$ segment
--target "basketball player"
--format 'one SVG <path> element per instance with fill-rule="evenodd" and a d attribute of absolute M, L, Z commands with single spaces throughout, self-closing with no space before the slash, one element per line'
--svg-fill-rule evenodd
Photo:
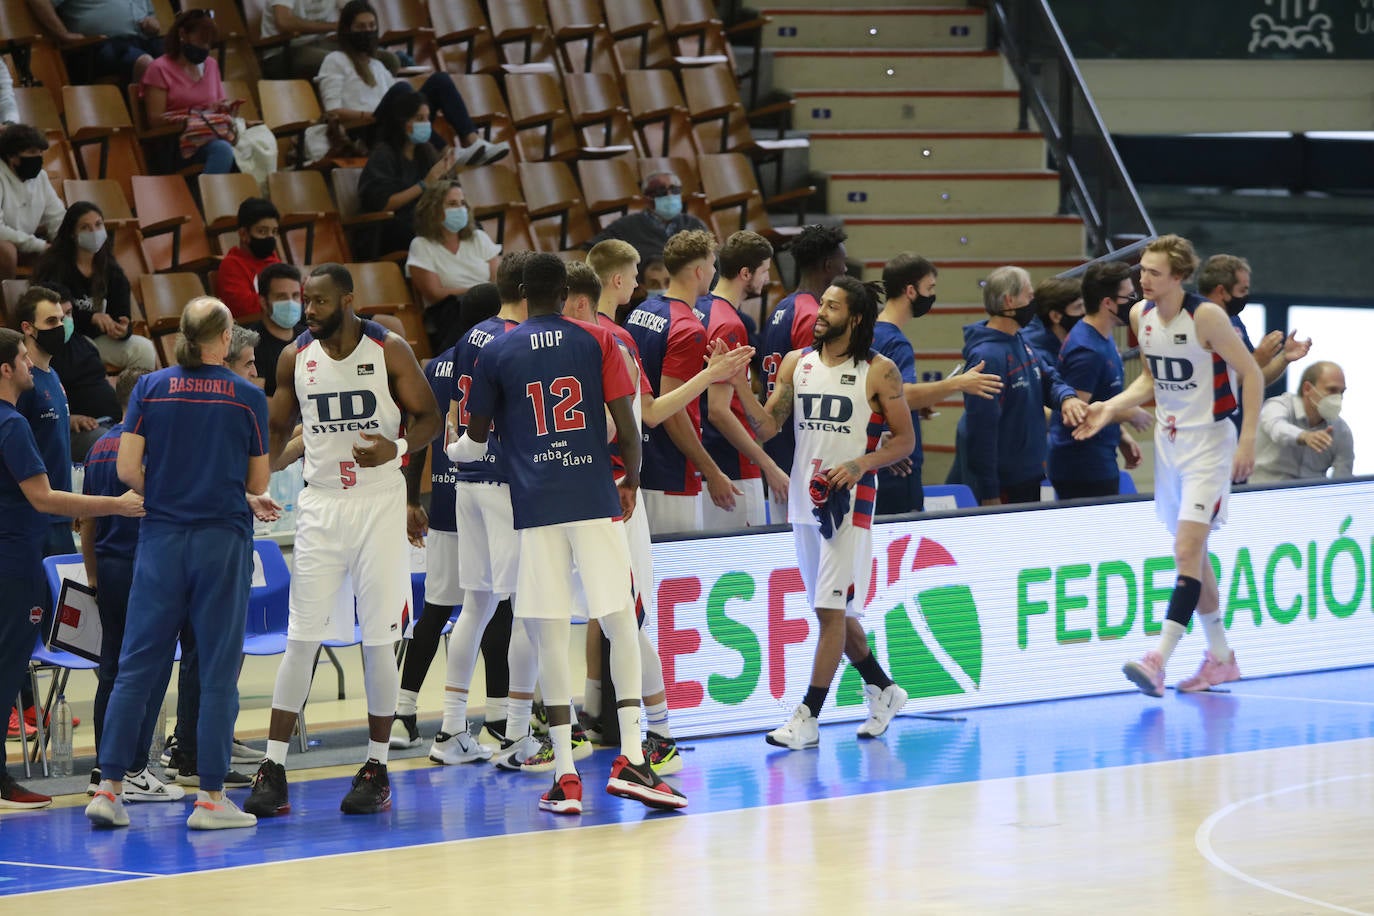
<path fill-rule="evenodd" d="M 564 308 L 565 317 L 599 325 L 614 335 L 624 353 L 627 368 L 636 391 L 632 410 L 640 422 L 654 428 L 669 416 L 683 408 L 716 381 L 726 382 L 747 368 L 753 349 L 743 345 L 727 352 L 723 341 L 717 341 L 707 368 L 661 398 L 655 399 L 644 373 L 633 338 L 613 320 L 614 312 L 632 296 L 639 257 L 633 247 L 621 240 L 606 240 L 591 248 L 586 264 L 568 264 L 569 296 Z M 634 512 L 626 522 L 636 610 L 638 619 L 642 685 L 647 727 L 643 753 L 655 772 L 664 776 L 681 770 L 682 762 L 668 722 L 668 706 L 660 659 L 650 634 L 656 617 L 651 537 L 644 512 Z M 583 728 L 591 739 L 599 741 L 602 672 L 601 631 L 595 620 L 587 626 Z M 617 456 L 612 457 L 617 485 L 625 471 Z"/>
<path fill-rule="evenodd" d="M 315 267 L 303 285 L 303 304 L 307 331 L 281 353 L 270 414 L 272 454 L 276 468 L 297 420 L 301 418 L 307 486 L 299 498 L 286 650 L 275 683 L 266 755 L 258 770 L 245 809 L 264 818 L 291 811 L 284 766 L 290 737 L 309 691 L 317 651 L 325 638 L 353 627 L 348 599 L 356 597 L 356 615 L 361 626 L 369 731 L 367 755 L 340 807 L 346 815 L 387 811 L 392 801 L 386 764 L 399 683 L 393 646 L 406 629 L 411 594 L 406 529 L 406 485 L 399 467 L 411 448 L 403 428 L 419 447 L 435 439 L 441 422 L 432 392 L 407 342 L 355 313 L 352 275 L 342 265 L 330 263 Z M 351 580 L 353 595 L 344 594 L 343 582 Z"/>
<path fill-rule="evenodd" d="M 1241 677 L 1219 608 L 1218 584 L 1207 557 L 1208 534 L 1225 522 L 1232 480 L 1244 480 L 1253 469 L 1257 426 L 1263 381 L 1259 366 L 1232 327 L 1224 308 L 1182 289 L 1199 265 L 1191 242 L 1176 235 L 1165 235 L 1150 242 L 1140 260 L 1140 286 L 1145 299 L 1133 306 L 1129 317 L 1145 358 L 1141 375 L 1115 397 L 1088 406 L 1088 418 L 1074 433 L 1076 439 L 1087 439 L 1153 397 L 1156 402 L 1155 453 L 1155 512 L 1174 537 L 1174 552 L 1178 576 L 1157 648 L 1123 666 L 1123 673 L 1146 695 L 1163 696 L 1166 665 L 1197 609 L 1209 645 L 1198 672 L 1178 685 L 1179 691 L 1203 691 Z M 1238 435 L 1230 416 L 1237 408 L 1235 381 L 1239 381 L 1244 418 Z"/>
<path fill-rule="evenodd" d="M 767 525 L 767 507 L 763 484 L 765 476 L 771 492 L 786 492 L 789 478 L 747 429 L 744 408 L 729 379 L 712 385 L 707 393 L 707 415 L 702 424 L 702 444 L 741 494 L 733 511 L 702 501 L 704 531 Z M 698 299 L 696 306 L 706 330 L 707 346 L 720 339 L 733 349 L 746 343 L 749 339 L 738 309 L 745 299 L 757 297 L 767 288 L 774 247 L 756 232 L 744 230 L 731 234 L 719 252 L 719 276 L 711 293 Z"/>
<path fill-rule="evenodd" d="M 558 314 L 566 296 L 566 268 L 556 255 L 533 253 L 523 269 L 528 320 L 484 346 L 468 398 L 468 429 L 452 448 L 454 460 L 479 460 L 487 451 L 487 440 L 494 420 L 510 479 L 514 524 L 520 535 L 516 613 L 536 645 L 555 758 L 555 783 L 539 800 L 540 809 L 573 815 L 582 811 L 582 785 L 573 762 L 568 657 L 574 562 L 586 593 L 590 617 L 598 618 L 611 644 L 612 677 L 618 688 L 622 751 L 613 764 L 606 791 L 658 808 L 683 808 L 687 799 L 663 782 L 644 760 L 640 743 L 640 667 L 633 612 L 628 547 L 621 519 L 634 512 L 640 447 L 639 433 L 630 402 L 634 391 L 620 349 L 610 333 L 594 325 L 571 321 Z M 626 473 L 619 487 L 612 481 L 604 405 L 610 408 Z"/>
<path fill-rule="evenodd" d="M 845 231 L 838 227 L 813 224 L 804 227 L 788 249 L 796 261 L 800 281 L 797 289 L 778 302 L 761 331 L 762 364 L 766 383 L 765 399 L 774 390 L 782 361 L 790 351 L 812 346 L 815 319 L 821 296 L 835 278 L 844 275 L 846 264 Z M 794 432 L 791 424 L 784 424 L 779 433 L 765 444 L 765 450 L 780 468 L 793 468 Z M 769 523 L 782 523 L 788 516 L 785 489 L 775 492 L 769 489 Z"/>
<path fill-rule="evenodd" d="M 648 298 L 631 312 L 624 325 L 634 339 L 654 394 L 662 396 L 699 372 L 706 354 L 705 332 L 693 306 L 710 289 L 716 246 L 714 234 L 698 230 L 687 230 L 670 237 L 662 255 L 671 277 L 664 294 Z M 660 428 L 647 431 L 644 442 L 644 506 L 652 534 L 701 530 L 701 487 L 704 480 L 711 501 L 723 510 L 733 510 L 738 491 L 701 444 L 700 404 L 691 404 L 685 414 L 672 415 Z"/>
<path fill-rule="evenodd" d="M 871 520 L 875 503 L 876 470 L 910 456 L 915 439 L 900 372 L 892 361 L 871 349 L 881 286 L 839 276 L 823 293 L 815 321 L 812 347 L 789 353 L 783 360 L 767 404 L 749 406 L 751 421 L 763 439 L 771 438 L 790 420 L 796 435 L 788 505 L 801 575 L 820 627 L 809 687 L 789 722 L 765 736 L 768 743 L 795 751 L 819 746 L 818 717 L 843 653 L 863 677 L 871 714 L 858 730 L 859 737 L 880 736 L 908 698 L 907 692 L 889 678 L 870 649 L 860 619 L 867 594 L 872 562 Z M 893 431 L 891 437 L 881 442 L 884 423 Z"/>

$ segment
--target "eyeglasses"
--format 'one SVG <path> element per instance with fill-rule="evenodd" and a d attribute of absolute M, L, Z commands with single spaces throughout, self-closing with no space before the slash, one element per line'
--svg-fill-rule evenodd
<path fill-rule="evenodd" d="M 669 186 L 660 186 L 648 189 L 644 192 L 646 197 L 651 199 L 655 199 L 671 195 L 680 195 L 683 188 L 679 185 L 671 185 Z"/>

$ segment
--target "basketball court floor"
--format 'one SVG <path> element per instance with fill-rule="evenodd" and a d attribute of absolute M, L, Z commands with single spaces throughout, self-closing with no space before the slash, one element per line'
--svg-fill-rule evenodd
<path fill-rule="evenodd" d="M 63 797 L 51 810 L 0 815 L 0 912 L 240 914 L 245 911 L 302 913 L 443 912 L 493 908 L 500 912 L 620 912 L 666 908 L 676 912 L 1167 913 L 1374 913 L 1374 699 L 1369 668 L 1243 681 L 1228 692 L 1148 698 L 1134 693 L 966 711 L 948 719 L 901 717 L 881 740 L 859 741 L 850 723 L 822 727 L 820 750 L 790 753 L 768 746 L 757 733 L 686 742 L 684 771 L 671 779 L 691 800 L 683 813 L 654 813 L 601 791 L 614 751 L 603 749 L 581 763 L 587 811 L 572 819 L 539 812 L 535 802 L 550 780 L 477 765 L 441 769 L 417 758 L 393 766 L 394 810 L 378 817 L 346 817 L 337 810 L 352 768 L 292 772 L 294 813 L 247 830 L 187 832 L 184 804 L 131 806 L 131 829 L 95 831 L 83 816 L 84 795 Z"/>

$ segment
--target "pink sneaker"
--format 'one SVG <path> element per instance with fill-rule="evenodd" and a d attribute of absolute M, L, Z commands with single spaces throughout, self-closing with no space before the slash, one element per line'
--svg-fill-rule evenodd
<path fill-rule="evenodd" d="M 1154 697 L 1162 697 L 1164 693 L 1164 684 L 1165 672 L 1162 658 L 1159 652 L 1151 650 L 1145 653 L 1139 661 L 1129 661 L 1122 666 L 1123 674 L 1138 687 L 1141 692 Z"/>
<path fill-rule="evenodd" d="M 1221 684 L 1240 680 L 1241 676 L 1234 651 L 1231 654 L 1231 658 L 1225 662 L 1219 662 L 1207 651 L 1197 672 L 1191 677 L 1180 682 L 1176 689 L 1183 692 L 1203 692 Z"/>

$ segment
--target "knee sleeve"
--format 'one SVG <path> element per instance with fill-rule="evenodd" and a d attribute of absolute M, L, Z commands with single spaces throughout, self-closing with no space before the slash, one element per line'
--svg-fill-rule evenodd
<path fill-rule="evenodd" d="M 493 593 L 485 591 L 470 591 L 467 595 L 467 602 L 455 625 L 449 647 L 446 675 L 446 686 L 468 690 L 470 686 L 482 635 L 496 608 L 497 600 Z"/>
<path fill-rule="evenodd" d="M 641 685 L 640 645 L 638 639 L 638 631 L 634 615 L 627 611 L 620 611 L 600 617 L 602 629 L 610 642 L 610 662 L 612 681 L 616 688 L 618 703 L 637 699 Z"/>
<path fill-rule="evenodd" d="M 509 692 L 528 694 L 532 694 L 539 676 L 539 664 L 537 651 L 526 626 L 521 623 L 512 627 L 508 654 L 509 676 Z"/>
<path fill-rule="evenodd" d="M 277 673 L 272 702 L 272 707 L 298 715 L 308 696 L 312 680 L 316 656 L 321 644 L 317 642 L 308 642 L 288 639 L 287 646 Z"/>
<path fill-rule="evenodd" d="M 656 648 L 646 632 L 641 628 L 638 632 L 640 654 L 642 694 L 644 698 L 655 696 L 665 690 L 661 661 Z"/>
<path fill-rule="evenodd" d="M 570 621 L 565 618 L 555 619 L 526 619 L 526 626 L 535 628 L 537 635 L 536 647 L 539 665 L 539 680 L 546 707 L 566 706 L 570 703 L 571 689 L 571 679 L 569 659 Z"/>
<path fill-rule="evenodd" d="M 365 692 L 369 716 L 383 717 L 392 715 L 395 711 L 399 690 L 399 674 L 396 664 L 395 653 L 391 645 L 362 646 Z"/>

